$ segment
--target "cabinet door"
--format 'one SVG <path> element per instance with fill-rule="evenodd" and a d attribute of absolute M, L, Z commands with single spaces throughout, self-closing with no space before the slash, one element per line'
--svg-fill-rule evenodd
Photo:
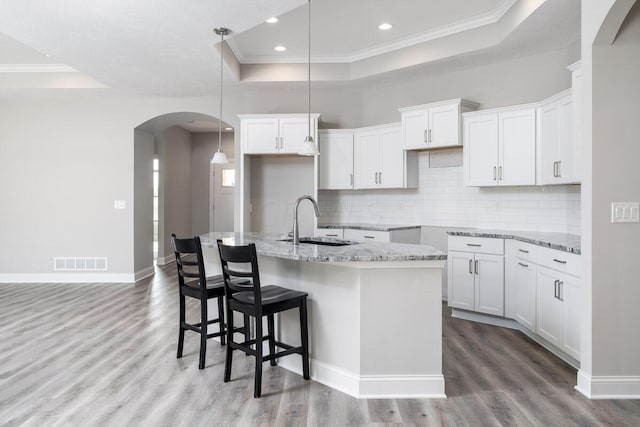
<path fill-rule="evenodd" d="M 474 268 L 475 278 L 475 311 L 498 316 L 504 316 L 504 256 L 483 254 L 475 254 Z"/>
<path fill-rule="evenodd" d="M 581 313 L 582 305 L 581 290 L 580 279 L 566 275 L 560 275 L 560 297 L 563 301 L 563 339 L 561 349 L 568 354 L 578 360 L 580 360 Z"/>
<path fill-rule="evenodd" d="M 266 118 L 259 118 L 255 119 L 247 119 L 243 121 L 243 131 L 244 151 L 248 154 L 269 154 L 278 152 L 280 143 L 278 133 L 278 119 Z"/>
<path fill-rule="evenodd" d="M 302 146 L 309 133 L 309 123 L 307 118 L 283 118 L 279 120 L 279 153 L 297 154 Z M 315 137 L 314 133 L 315 125 L 315 119 L 311 118 L 311 135 Z"/>
<path fill-rule="evenodd" d="M 536 274 L 536 265 L 526 260 L 516 258 L 514 262 L 514 306 L 515 312 L 514 318 L 522 325 L 533 332 L 536 330 L 536 283 L 537 279 Z"/>
<path fill-rule="evenodd" d="M 429 109 L 424 109 L 422 110 L 418 110 L 403 112 L 401 121 L 403 144 L 405 149 L 421 149 L 428 148 L 428 131 Z"/>
<path fill-rule="evenodd" d="M 581 166 L 578 162 L 582 161 L 576 156 L 575 135 L 575 128 L 573 122 L 573 104 L 571 96 L 567 96 L 558 102 L 558 117 L 559 123 L 558 127 L 559 133 L 559 160 L 557 181 L 560 183 L 565 183 L 580 182 L 576 172 L 579 171 Z"/>
<path fill-rule="evenodd" d="M 356 131 L 354 135 L 354 189 L 375 188 L 379 187 L 378 178 L 380 171 L 380 147 L 379 140 L 380 132 L 377 130 L 373 131 Z"/>
<path fill-rule="evenodd" d="M 535 185 L 536 181 L 536 113 L 534 108 L 500 113 L 498 118 L 499 146 L 499 155 L 498 178 L 499 185 Z"/>
<path fill-rule="evenodd" d="M 459 252 L 449 251 L 447 259 L 448 267 L 448 306 L 468 310 L 474 310 L 474 263 L 473 254 Z"/>
<path fill-rule="evenodd" d="M 381 188 L 402 188 L 404 185 L 404 167 L 405 153 L 401 144 L 401 131 L 399 127 L 387 128 L 381 130 L 380 139 L 380 172 L 378 178 L 378 183 Z"/>
<path fill-rule="evenodd" d="M 492 114 L 475 115 L 463 118 L 464 130 L 464 139 L 465 145 L 463 153 L 464 159 L 464 181 L 466 186 L 497 186 L 498 143 L 498 123 L 497 114 L 491 113 Z"/>
<path fill-rule="evenodd" d="M 563 325 L 563 303 L 558 297 L 558 273 L 545 267 L 538 266 L 537 271 L 537 322 L 536 333 L 554 345 L 560 348 L 562 343 Z"/>
<path fill-rule="evenodd" d="M 543 106 L 539 110 L 539 127 L 538 131 L 539 141 L 539 151 L 538 160 L 540 164 L 538 176 L 539 184 L 552 184 L 556 183 L 556 162 L 560 160 L 560 154 L 558 145 L 559 133 L 559 121 L 558 106 L 557 101 Z"/>
<path fill-rule="evenodd" d="M 318 159 L 319 165 L 319 189 L 353 189 L 353 162 L 354 158 L 353 141 L 353 133 L 325 133 L 320 133 L 318 142 L 320 154 Z"/>
<path fill-rule="evenodd" d="M 461 144 L 460 137 L 460 118 L 459 104 L 455 103 L 453 104 L 429 108 L 428 119 L 429 127 L 428 132 L 429 147 L 438 147 L 455 146 Z"/>

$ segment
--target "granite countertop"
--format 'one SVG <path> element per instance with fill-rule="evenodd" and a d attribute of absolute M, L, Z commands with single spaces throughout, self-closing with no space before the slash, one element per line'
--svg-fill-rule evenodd
<path fill-rule="evenodd" d="M 565 233 L 553 232 L 520 231 L 510 230 L 494 230 L 472 229 L 451 230 L 446 233 L 455 236 L 465 236 L 476 237 L 513 239 L 541 246 L 577 254 L 581 254 L 581 248 L 580 243 L 581 239 L 579 235 Z"/>
<path fill-rule="evenodd" d="M 416 229 L 422 227 L 419 225 L 405 225 L 383 224 L 375 224 L 353 223 L 347 223 L 343 224 L 318 224 L 316 227 L 326 229 L 356 229 L 361 230 L 384 231 L 389 231 L 409 229 Z"/>
<path fill-rule="evenodd" d="M 435 260 L 446 260 L 446 253 L 426 245 L 372 242 L 356 242 L 352 245 L 342 246 L 325 246 L 305 243 L 295 246 L 290 242 L 281 241 L 288 237 L 283 234 L 249 232 L 245 233 L 220 232 L 216 233 L 208 233 L 200 236 L 203 248 L 216 248 L 216 239 L 221 239 L 229 244 L 242 244 L 255 243 L 258 254 L 264 256 L 269 256 L 302 261 L 327 262 L 356 262 L 379 261 L 412 261 Z M 328 241 L 337 241 L 337 239 L 321 238 Z"/>

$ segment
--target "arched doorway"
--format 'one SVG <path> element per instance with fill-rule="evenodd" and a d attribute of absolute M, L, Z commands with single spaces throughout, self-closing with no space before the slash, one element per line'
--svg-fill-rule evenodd
<path fill-rule="evenodd" d="M 152 275 L 155 263 L 162 264 L 172 262 L 174 258 L 170 240 L 171 232 L 181 236 L 191 236 L 213 231 L 210 227 L 217 223 L 212 220 L 217 192 L 214 187 L 214 169 L 223 169 L 218 166 L 214 168 L 209 161 L 218 147 L 218 119 L 209 115 L 193 112 L 175 112 L 155 117 L 134 128 L 134 263 L 136 280 Z M 233 162 L 233 129 L 223 122 L 222 149 Z M 223 193 L 227 203 L 231 203 L 230 208 L 217 210 L 218 215 L 230 215 L 233 225 L 233 203 L 234 191 Z"/>

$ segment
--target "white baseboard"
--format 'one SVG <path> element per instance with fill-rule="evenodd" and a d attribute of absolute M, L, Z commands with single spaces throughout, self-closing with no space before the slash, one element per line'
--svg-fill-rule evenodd
<path fill-rule="evenodd" d="M 137 282 L 144 279 L 152 276 L 155 274 L 155 270 L 153 266 L 150 266 L 150 267 L 140 270 L 134 273 L 135 281 Z"/>
<path fill-rule="evenodd" d="M 578 373 L 578 383 L 575 389 L 590 399 L 640 399 L 640 376 L 592 376 L 581 370 Z"/>
<path fill-rule="evenodd" d="M 27 274 L 0 274 L 0 283 L 135 283 L 135 274 L 93 273 L 53 273 L 35 274 L 29 273 Z"/>
<path fill-rule="evenodd" d="M 156 262 L 157 265 L 166 265 L 170 263 L 175 262 L 175 254 L 171 254 L 163 257 L 157 257 Z"/>
<path fill-rule="evenodd" d="M 444 375 L 426 375 L 382 376 L 358 375 L 335 366 L 311 359 L 310 364 L 311 378 L 315 381 L 323 384 L 354 397 L 362 399 L 422 398 L 446 398 Z M 296 357 L 279 359 L 278 365 L 282 367 L 301 375 L 301 361 Z"/>

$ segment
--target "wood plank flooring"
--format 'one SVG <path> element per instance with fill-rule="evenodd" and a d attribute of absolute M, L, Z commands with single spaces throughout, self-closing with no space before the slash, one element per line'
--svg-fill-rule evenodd
<path fill-rule="evenodd" d="M 574 391 L 576 371 L 518 332 L 451 318 L 445 305 L 443 320 L 443 357 L 447 399 L 358 400 L 280 368 L 264 365 L 263 398 L 253 399 L 253 358 L 238 354 L 233 365 L 232 383 L 223 383 L 224 350 L 217 342 L 209 341 L 206 368 L 198 371 L 198 339 L 196 334 L 186 332 L 184 358 L 176 359 L 178 305 L 175 266 L 159 267 L 154 278 L 135 284 L 0 284 L 0 426 L 57 426 L 273 426 L 417 425 L 450 426 L 640 426 L 640 401 L 591 401 Z M 190 309 L 191 320 L 198 314 L 193 303 Z"/>

